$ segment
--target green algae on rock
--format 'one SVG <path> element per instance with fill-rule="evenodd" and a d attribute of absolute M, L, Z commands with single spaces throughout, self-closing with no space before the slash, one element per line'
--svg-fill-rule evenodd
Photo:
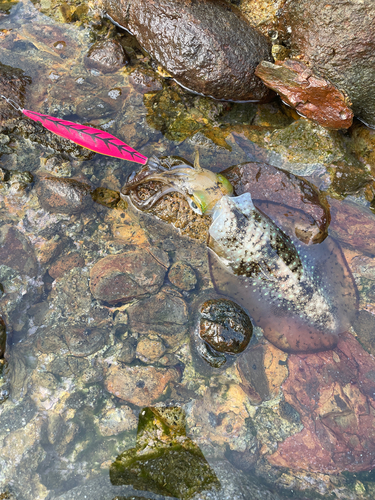
<path fill-rule="evenodd" d="M 110 478 L 113 485 L 132 485 L 134 488 L 168 496 L 173 496 L 183 500 L 187 500 L 204 491 L 220 489 L 220 484 L 213 470 L 207 462 L 198 446 L 191 439 L 186 436 L 184 411 L 180 408 L 170 408 L 154 407 L 141 410 L 139 418 L 136 447 L 122 453 L 110 467 Z"/>

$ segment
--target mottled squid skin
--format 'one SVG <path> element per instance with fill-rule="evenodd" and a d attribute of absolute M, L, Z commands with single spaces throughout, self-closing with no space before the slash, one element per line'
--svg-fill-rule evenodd
<path fill-rule="evenodd" d="M 307 246 L 298 241 L 294 241 L 269 218 L 254 206 L 249 193 L 236 197 L 221 176 L 217 177 L 210 171 L 184 164 L 155 172 L 155 161 L 148 172 L 148 165 L 126 185 L 123 192 L 131 197 L 134 187 L 144 182 L 155 180 L 163 183 L 162 193 L 172 189 L 184 194 L 195 211 L 212 217 L 208 241 L 211 274 L 216 290 L 239 303 L 251 316 L 255 324 L 263 328 L 264 336 L 277 347 L 287 352 L 302 353 L 317 352 L 334 348 L 338 341 L 338 335 L 348 329 L 356 309 L 357 296 L 352 277 L 339 247 L 333 239 L 329 238 L 319 245 Z"/>
<path fill-rule="evenodd" d="M 293 241 L 266 216 L 256 209 L 252 202 L 250 193 L 237 197 L 223 197 L 216 207 L 213 216 L 213 222 L 209 230 L 210 236 L 209 246 L 215 253 L 210 255 L 212 277 L 218 290 L 231 296 L 248 310 L 256 325 L 261 326 L 267 339 L 282 350 L 289 352 L 316 352 L 336 347 L 338 336 L 350 327 L 350 317 L 355 308 L 356 296 L 351 277 L 342 254 L 336 243 L 331 239 L 312 247 Z"/>

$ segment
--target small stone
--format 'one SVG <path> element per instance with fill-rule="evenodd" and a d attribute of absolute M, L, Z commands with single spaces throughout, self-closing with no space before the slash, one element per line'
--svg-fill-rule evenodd
<path fill-rule="evenodd" d="M 168 274 L 168 277 L 171 283 L 181 290 L 188 291 L 194 289 L 197 283 L 197 278 L 194 270 L 188 263 L 184 262 L 175 262 L 171 267 Z"/>
<path fill-rule="evenodd" d="M 67 325 L 66 330 L 63 331 L 64 336 L 71 355 L 81 357 L 88 356 L 96 352 L 105 344 L 106 338 L 106 332 L 96 328 L 92 328 L 76 327 Z"/>
<path fill-rule="evenodd" d="M 8 225 L 3 225 L 0 230 L 0 261 L 2 265 L 5 265 L 14 269 L 22 274 L 33 277 L 37 274 L 38 267 L 34 252 L 32 247 L 23 234 L 13 227 Z"/>
<path fill-rule="evenodd" d="M 277 92 L 284 101 L 291 106 L 296 109 L 298 113 L 310 119 L 315 121 L 324 127 L 335 129 L 347 129 L 352 125 L 353 119 L 353 113 L 347 103 L 344 94 L 335 87 L 328 81 L 314 74 L 310 68 L 300 61 L 287 59 L 286 61 L 278 61 L 276 65 L 266 61 L 262 61 L 257 68 L 255 73 L 268 87 Z"/>
<path fill-rule="evenodd" d="M 112 365 L 108 370 L 106 375 L 105 384 L 106 389 L 117 397 L 130 403 L 141 407 L 150 405 L 156 402 L 162 396 L 170 381 L 178 381 L 179 377 L 177 370 L 170 368 L 157 368 L 150 366 L 129 366 L 123 367 Z"/>
<path fill-rule="evenodd" d="M 162 357 L 166 350 L 161 339 L 154 339 L 147 337 L 140 339 L 137 346 L 136 352 L 137 358 L 146 363 L 154 363 Z"/>
<path fill-rule="evenodd" d="M 117 40 L 111 39 L 96 42 L 90 49 L 85 59 L 85 64 L 87 68 L 100 70 L 103 73 L 111 73 L 116 71 L 124 66 L 128 63 L 128 59 L 121 44 Z"/>
<path fill-rule="evenodd" d="M 85 263 L 84 259 L 76 252 L 72 252 L 57 259 L 51 266 L 48 271 L 49 275 L 54 279 L 60 278 L 62 276 L 68 271 L 76 267 L 84 267 Z"/>
<path fill-rule="evenodd" d="M 109 189 L 100 187 L 93 190 L 92 197 L 93 201 L 109 208 L 115 208 L 117 204 L 118 204 L 120 200 L 120 196 L 119 192 Z"/>
<path fill-rule="evenodd" d="M 136 354 L 137 342 L 135 338 L 129 337 L 123 341 L 123 346 L 116 358 L 119 361 L 126 364 L 130 364 L 135 358 Z"/>
<path fill-rule="evenodd" d="M 71 214 L 77 214 L 92 204 L 91 194 L 91 187 L 73 179 L 60 178 L 49 176 L 39 178 L 36 190 L 40 204 L 46 211 L 54 213 Z"/>
<path fill-rule="evenodd" d="M 129 320 L 129 325 L 132 331 L 136 332 L 142 335 L 154 334 L 163 339 L 163 340 L 168 347 L 174 346 L 179 343 L 187 331 L 188 321 L 188 310 L 186 302 L 180 297 L 166 291 L 162 291 L 157 294 L 149 298 L 138 302 L 128 308 Z"/>
<path fill-rule="evenodd" d="M 141 69 L 136 69 L 131 73 L 129 77 L 129 81 L 133 86 L 137 92 L 144 94 L 149 92 L 153 92 L 161 90 L 163 88 L 162 84 L 154 72 L 149 71 Z"/>
<path fill-rule="evenodd" d="M 237 354 L 243 351 L 247 346 L 251 338 L 253 329 L 251 321 L 249 317 L 242 308 L 230 300 L 224 299 L 212 299 L 204 303 L 200 309 L 200 317 L 198 327 L 200 337 L 214 349 L 219 352 L 224 353 Z"/>
<path fill-rule="evenodd" d="M 56 156 L 48 158 L 41 158 L 40 161 L 42 168 L 50 173 L 54 176 L 59 177 L 70 177 L 72 174 L 72 168 L 71 163 L 62 157 Z"/>
<path fill-rule="evenodd" d="M 161 286 L 164 280 L 166 270 L 148 252 L 142 251 L 134 251 L 126 253 L 108 256 L 98 261 L 91 270 L 90 275 L 90 288 L 94 297 L 108 303 L 113 304 L 128 302 L 135 298 L 139 298 L 149 293 L 155 293 Z"/>
<path fill-rule="evenodd" d="M 88 121 L 97 119 L 102 120 L 109 117 L 115 112 L 115 108 L 105 100 L 95 97 L 88 97 L 82 101 L 77 105 L 76 112 L 82 119 Z"/>
<path fill-rule="evenodd" d="M 122 432 L 126 431 L 135 430 L 138 424 L 137 419 L 130 407 L 124 405 L 116 408 L 111 408 L 105 411 L 98 420 L 98 424 L 100 432 L 103 436 L 109 436 L 116 435 Z"/>

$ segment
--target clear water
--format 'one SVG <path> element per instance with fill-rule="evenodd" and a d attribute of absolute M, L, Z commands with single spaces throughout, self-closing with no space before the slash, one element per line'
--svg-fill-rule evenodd
<path fill-rule="evenodd" d="M 75 157 L 67 155 L 63 143 L 48 144 L 51 137 L 13 128 L 2 129 L 0 166 L 14 182 L 1 182 L 0 229 L 0 282 L 5 290 L 0 299 L 0 310 L 7 327 L 6 361 L 2 389 L 9 396 L 0 406 L 0 498 L 31 499 L 70 499 L 159 498 L 154 490 L 138 492 L 130 486 L 111 483 L 109 470 L 118 455 L 137 446 L 141 439 L 137 430 L 140 413 L 145 406 L 180 406 L 186 414 L 186 435 L 210 465 L 222 489 L 196 490 L 194 499 L 259 499 L 308 498 L 373 499 L 375 486 L 372 470 L 375 459 L 374 351 L 375 265 L 372 249 L 373 216 L 365 189 L 352 192 L 351 199 L 339 199 L 343 192 L 334 193 L 331 234 L 339 241 L 359 291 L 359 314 L 335 350 L 317 354 L 289 355 L 266 341 L 260 328 L 256 328 L 247 351 L 222 370 L 214 370 L 197 358 L 189 342 L 198 303 L 214 292 L 205 242 L 182 237 L 174 227 L 122 205 L 115 209 L 93 202 L 77 213 L 55 213 L 43 207 L 45 193 L 38 191 L 37 182 L 25 190 L 17 181 L 16 172 L 32 172 L 36 181 L 45 175 L 76 179 L 95 188 L 106 188 L 113 197 L 138 165 L 100 156 Z M 86 68 L 84 58 L 94 39 L 91 30 L 76 23 L 62 24 L 40 13 L 30 1 L 16 4 L 7 15 L 0 16 L 0 63 L 22 69 L 33 81 L 26 89 L 25 108 L 106 129 L 146 155 L 179 155 L 193 162 L 195 146 L 199 145 L 202 166 L 217 171 L 245 161 L 263 161 L 309 177 L 318 189 L 327 190 L 333 185 L 326 163 L 299 151 L 295 162 L 278 148 L 271 149 L 267 138 L 290 127 L 298 119 L 280 103 L 263 105 L 219 103 L 188 93 L 153 71 L 150 61 L 128 34 L 120 33 L 132 59 L 128 67 L 108 75 Z M 110 304 L 108 289 L 106 302 L 94 297 L 92 268 L 103 258 L 132 255 L 132 268 L 145 294 L 124 305 Z M 190 265 L 197 280 L 190 287 L 177 287 L 168 270 L 179 261 Z M 133 70 L 152 76 L 160 88 L 149 94 L 130 76 Z M 350 132 L 340 138 L 350 146 L 352 139 Z"/>

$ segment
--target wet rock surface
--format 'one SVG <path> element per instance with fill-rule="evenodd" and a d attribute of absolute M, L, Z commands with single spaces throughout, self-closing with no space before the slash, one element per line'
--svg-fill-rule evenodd
<path fill-rule="evenodd" d="M 120 43 L 116 40 L 103 40 L 95 43 L 90 49 L 85 60 L 85 66 L 91 69 L 94 68 L 106 73 L 114 72 L 123 67 L 128 61 L 127 57 Z"/>
<path fill-rule="evenodd" d="M 120 254 L 113 256 L 108 256 L 98 261 L 92 269 L 90 274 L 91 278 L 90 287 L 94 297 L 108 303 L 113 303 L 128 302 L 133 299 L 142 297 L 149 293 L 153 293 L 159 289 L 163 282 L 165 274 L 165 268 L 159 264 L 155 258 L 149 253 L 137 251 L 133 251 L 125 254 Z"/>
<path fill-rule="evenodd" d="M 80 212 L 91 205 L 92 201 L 90 193 L 91 193 L 91 187 L 73 179 L 58 178 L 46 176 L 41 178 L 40 178 L 36 189 L 40 203 L 44 209 L 52 213 L 75 214 Z"/>
<path fill-rule="evenodd" d="M 143 366 L 133 366 L 129 367 L 111 366 L 107 371 L 105 383 L 106 388 L 110 393 L 123 400 L 138 406 L 150 405 L 154 403 L 161 397 L 171 381 L 177 381 L 179 378 L 179 373 L 174 369 L 166 369 Z"/>
<path fill-rule="evenodd" d="M 192 267 L 188 263 L 184 262 L 175 262 L 171 267 L 168 273 L 168 278 L 173 285 L 182 290 L 188 291 L 193 289 L 196 287 L 197 281 L 196 275 Z"/>
<path fill-rule="evenodd" d="M 310 68 L 301 62 L 296 60 L 287 60 L 276 65 L 265 61 L 260 63 L 256 70 L 256 74 L 266 85 L 279 94 L 283 101 L 296 109 L 298 113 L 316 122 L 325 127 L 333 129 L 347 129 L 352 125 L 353 119 L 353 114 L 349 106 L 345 101 L 345 95 L 327 81 L 314 75 Z"/>
<path fill-rule="evenodd" d="M 10 99 L 14 100 L 17 104 L 22 106 L 25 103 L 26 91 L 27 86 L 31 84 L 31 78 L 25 75 L 24 71 L 18 68 L 14 68 L 0 63 L 0 94 Z M 15 109 L 8 103 L 4 99 L 0 99 L 0 126 L 4 126 L 8 120 L 19 117 L 19 111 Z"/>
<path fill-rule="evenodd" d="M 304 425 L 304 430 L 299 434 L 287 439 L 269 459 L 271 463 L 284 466 L 293 463 L 293 467 L 320 472 L 336 472 L 343 467 L 349 471 L 356 471 L 373 466 L 375 449 L 372 441 L 368 439 L 368 434 L 375 424 L 373 402 L 375 387 L 372 375 L 375 366 L 373 357 L 365 352 L 357 341 L 349 334 L 344 334 L 335 351 L 327 351 L 307 358 L 293 355 L 289 356 L 288 363 L 289 376 L 283 386 L 285 398 L 298 412 Z"/>
<path fill-rule="evenodd" d="M 32 247 L 29 241 L 16 228 L 7 225 L 3 225 L 0 232 L 0 257 L 2 265 L 5 265 L 21 273 L 31 277 L 37 274 L 38 267 L 35 255 Z"/>
<path fill-rule="evenodd" d="M 303 61 L 308 64 L 316 74 L 328 80 L 340 90 L 346 92 L 349 97 L 355 115 L 370 125 L 375 126 L 374 76 L 374 53 L 372 48 L 374 41 L 374 6 L 371 0 L 363 2 L 349 2 L 345 0 L 335 0 L 327 4 L 324 0 L 295 2 L 287 0 L 281 12 L 281 24 L 287 32 L 286 37 L 289 41 L 293 56 L 301 55 Z"/>
<path fill-rule="evenodd" d="M 220 99 L 235 100 L 261 100 L 268 96 L 269 92 L 254 73 L 257 64 L 262 60 L 270 60 L 270 47 L 266 37 L 248 24 L 237 9 L 221 1 L 206 0 L 196 3 L 185 1 L 177 4 L 166 0 L 132 2 L 126 1 L 119 3 L 109 0 L 105 0 L 103 4 L 106 11 L 113 20 L 132 32 L 143 47 L 182 85 L 194 91 Z M 236 53 L 241 46 L 241 54 Z M 181 41 L 176 43 L 177 38 Z"/>
<path fill-rule="evenodd" d="M 191 439 L 186 436 L 184 412 L 179 408 L 167 408 L 159 410 L 155 408 L 144 408 L 140 414 L 136 447 L 126 451 L 118 457 L 111 467 L 110 472 L 110 478 L 113 485 L 130 485 L 138 489 L 188 500 L 195 497 L 195 493 L 199 494 L 203 491 L 220 490 L 220 484 L 214 472 L 210 467 L 199 448 Z M 153 444 L 149 446 L 152 439 Z"/>
<path fill-rule="evenodd" d="M 71 253 L 63 256 L 54 261 L 53 265 L 49 268 L 48 272 L 50 276 L 54 279 L 59 278 L 69 271 L 75 267 L 84 267 L 85 262 L 83 258 L 81 257 L 79 253 L 75 253 Z"/>
<path fill-rule="evenodd" d="M 375 289 L 371 207 L 375 166 L 373 132 L 357 121 L 345 132 L 330 130 L 301 117 L 277 100 L 263 104 L 221 102 L 186 92 L 153 62 L 133 37 L 90 12 L 80 1 L 48 0 L 42 4 L 21 3 L 0 21 L 1 62 L 33 76 L 22 105 L 33 110 L 105 129 L 148 156 L 179 155 L 192 163 L 197 146 L 203 167 L 219 172 L 235 164 L 233 179 L 238 195 L 243 188 L 251 192 L 258 208 L 288 230 L 297 226 L 296 237 L 308 244 L 325 237 L 330 213 L 324 198 L 328 193 L 332 219 L 330 229 L 340 241 L 358 288 L 360 311 L 350 331 L 364 347 L 349 341 L 350 349 L 306 356 L 287 355 L 265 340 L 261 328 L 255 327 L 249 345 L 240 354 L 224 354 L 232 359 L 217 370 L 198 357 L 189 335 L 198 300 L 208 301 L 213 287 L 208 266 L 206 241 L 209 219 L 197 216 L 179 194 L 169 193 L 147 214 L 137 213 L 117 195 L 136 165 L 94 154 L 51 133 L 27 119 L 12 118 L 0 132 L 0 210 L 2 225 L 0 280 L 0 313 L 7 325 L 7 342 L 0 391 L 0 492 L 25 500 L 108 500 L 137 497 L 160 500 L 156 494 L 110 483 L 108 471 L 118 455 L 134 448 L 139 410 L 146 395 L 159 407 L 181 405 L 186 412 L 188 436 L 204 455 L 222 488 L 194 494 L 200 500 L 308 498 L 372 499 L 375 495 L 372 467 L 372 357 L 372 341 Z M 110 283 L 99 300 L 91 290 L 90 271 L 105 258 L 134 254 L 154 258 L 159 279 L 138 283 L 144 295 L 109 304 Z M 94 202 L 72 214 L 44 210 L 32 180 L 45 175 L 73 179 L 92 186 Z M 272 53 L 277 61 L 294 56 L 283 43 L 288 37 L 272 23 L 282 2 L 243 0 L 233 3 L 273 42 Z M 110 73 L 85 68 L 84 60 L 92 43 L 115 37 L 129 56 L 130 64 Z M 181 262 L 189 265 L 197 279 L 194 289 L 179 288 L 185 280 L 179 274 L 174 284 L 168 275 Z M 140 270 L 133 260 L 131 278 L 144 278 L 145 269 L 155 269 L 148 257 Z M 108 391 L 110 381 L 118 391 L 132 403 Z M 40 14 L 37 8 L 60 20 L 60 25 Z M 150 185 L 146 197 L 159 189 Z M 253 163 L 242 169 L 240 162 Z"/>
<path fill-rule="evenodd" d="M 252 326 L 251 321 L 247 314 L 236 304 L 228 300 L 222 299 L 213 299 L 204 303 L 200 308 L 199 314 L 200 316 L 198 328 L 200 337 L 214 349 L 219 352 L 237 354 L 243 351 L 247 346 L 250 340 L 252 333 Z"/>
<path fill-rule="evenodd" d="M 311 242 L 315 243 L 321 241 L 326 237 L 330 219 L 329 207 L 325 199 L 315 186 L 304 179 L 267 164 L 249 162 L 226 169 L 223 173 L 233 185 L 237 195 L 250 192 L 256 206 L 272 218 L 280 211 L 272 207 L 272 203 L 283 203 L 306 214 L 306 219 L 301 212 L 301 218 L 295 222 L 295 234 L 306 243 Z"/>

